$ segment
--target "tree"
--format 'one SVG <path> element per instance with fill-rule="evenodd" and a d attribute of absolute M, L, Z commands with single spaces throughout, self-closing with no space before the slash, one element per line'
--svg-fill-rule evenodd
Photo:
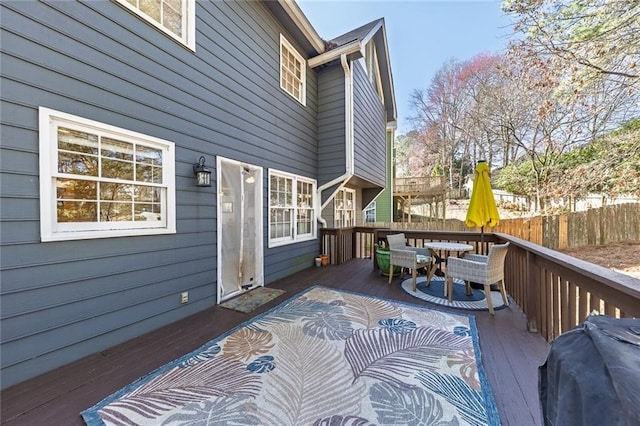
<path fill-rule="evenodd" d="M 501 140 L 492 120 L 500 115 L 492 104 L 493 99 L 488 95 L 501 85 L 502 76 L 497 65 L 501 61 L 501 57 L 496 55 L 478 55 L 470 60 L 461 62 L 450 60 L 439 69 L 426 90 L 414 90 L 412 95 L 413 119 L 414 129 L 420 136 L 417 140 L 425 144 L 425 153 L 438 153 L 437 167 L 442 168 L 448 178 L 450 187 L 461 186 L 464 182 L 464 175 L 473 169 L 478 160 L 484 159 L 490 162 L 499 161 L 504 157 Z M 422 174 L 429 174 L 427 169 Z"/>
<path fill-rule="evenodd" d="M 408 177 L 430 175 L 435 168 L 438 162 L 438 151 L 431 145 L 424 142 L 422 134 L 415 130 L 413 130 L 401 135 L 397 135 L 395 143 L 395 164 L 397 177 Z"/>
<path fill-rule="evenodd" d="M 501 169 L 498 172 L 494 182 L 495 186 L 511 193 L 528 197 L 535 197 L 535 174 L 533 170 L 532 161 L 525 158 L 523 161 L 513 162 Z"/>
<path fill-rule="evenodd" d="M 482 127 L 484 136 L 478 139 L 480 144 L 487 144 L 489 140 L 493 141 L 493 145 L 488 147 L 490 154 L 484 158 L 489 160 L 489 164 L 499 167 L 507 166 L 521 155 L 521 145 L 516 143 L 520 133 L 518 129 L 522 129 L 530 122 L 533 112 L 533 108 L 529 102 L 529 93 L 523 87 L 519 79 L 519 74 L 514 69 L 508 56 L 494 56 L 488 73 L 485 73 L 482 80 L 478 82 L 480 86 L 476 103 L 476 116 Z M 484 151 L 484 147 L 479 147 L 480 151 Z"/>
<path fill-rule="evenodd" d="M 505 0 L 502 6 L 504 11 L 513 15 L 517 19 L 513 29 L 524 37 L 511 43 L 511 49 L 523 58 L 528 58 L 533 65 L 542 60 L 552 61 L 554 68 L 564 70 L 563 79 L 557 87 L 557 93 L 568 95 L 579 93 L 591 87 L 602 80 L 606 80 L 624 90 L 638 91 L 640 85 L 640 0 Z"/>
<path fill-rule="evenodd" d="M 551 200 L 558 198 L 559 193 L 557 176 L 562 156 L 571 149 L 589 143 L 618 126 L 620 122 L 637 113 L 637 98 L 625 91 L 615 90 L 606 79 L 595 83 L 587 90 L 568 96 L 556 96 L 557 89 L 564 77 L 564 70 L 559 68 L 557 62 L 540 59 L 532 67 L 531 58 L 525 58 L 511 51 L 502 65 L 506 78 L 505 86 L 511 95 L 505 99 L 505 131 L 510 137 L 511 141 L 531 162 L 531 169 L 534 174 L 536 206 L 537 210 L 544 210 Z"/>
<path fill-rule="evenodd" d="M 510 44 L 509 56 L 517 68 L 535 73 L 535 79 L 525 78 L 526 89 L 549 90 L 540 100 L 536 125 L 546 143 L 536 144 L 529 133 L 529 146 L 526 150 L 535 174 L 540 200 L 579 197 L 593 191 L 610 194 L 618 188 L 628 188 L 624 179 L 613 179 L 622 173 L 616 162 L 630 164 L 618 148 L 623 145 L 628 150 L 631 142 L 612 137 L 605 138 L 610 148 L 609 157 L 600 155 L 601 146 L 592 143 L 599 140 L 626 120 L 639 115 L 640 69 L 640 0 L 505 0 L 502 8 L 516 18 L 514 29 L 523 36 Z M 573 168 L 568 165 L 589 156 L 598 156 Z M 633 166 L 623 172 L 633 177 Z"/>
<path fill-rule="evenodd" d="M 415 114 L 412 118 L 415 128 L 422 135 L 421 140 L 427 145 L 430 152 L 435 147 L 439 153 L 438 165 L 443 169 L 448 177 L 449 183 L 453 185 L 454 168 L 453 161 L 462 139 L 462 128 L 461 118 L 465 100 L 461 95 L 463 82 L 459 79 L 461 64 L 451 59 L 441 67 L 433 78 L 428 90 L 415 89 L 411 95 L 411 104 Z"/>
<path fill-rule="evenodd" d="M 569 197 L 580 197 L 592 193 L 601 193 L 610 197 L 626 194 L 640 196 L 640 119 L 635 119 L 626 123 L 618 129 L 602 137 L 587 145 L 571 151 L 563 156 L 558 176 L 558 192 L 560 196 Z"/>
<path fill-rule="evenodd" d="M 479 159 L 485 159 L 494 167 L 503 168 L 503 185 L 516 193 L 535 198 L 536 210 L 546 210 L 551 201 L 566 196 L 567 185 L 562 185 L 563 157 L 567 152 L 598 139 L 631 117 L 639 116 L 640 93 L 621 89 L 607 77 L 593 82 L 589 87 L 566 96 L 559 96 L 559 88 L 566 79 L 566 70 L 561 63 L 534 51 L 528 56 L 522 55 L 522 51 L 516 49 L 503 56 L 478 55 L 470 60 L 461 62 L 450 60 L 438 71 L 427 90 L 414 90 L 412 100 L 415 137 L 409 143 L 420 145 L 412 149 L 425 161 L 413 161 L 408 163 L 415 174 L 429 175 L 434 166 L 443 168 L 451 187 L 462 184 L 464 177 Z M 522 176 L 506 176 L 511 173 L 525 174 Z M 515 162 L 514 167 L 506 167 Z"/>

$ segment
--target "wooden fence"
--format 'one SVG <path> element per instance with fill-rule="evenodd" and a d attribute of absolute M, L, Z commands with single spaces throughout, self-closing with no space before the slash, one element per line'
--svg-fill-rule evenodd
<path fill-rule="evenodd" d="M 499 224 L 493 228 L 485 228 L 485 232 L 503 233 L 553 250 L 590 245 L 602 245 L 615 242 L 628 241 L 640 241 L 640 203 L 628 203 L 560 215 L 531 217 L 500 220 Z M 370 225 L 376 228 L 387 228 L 408 230 L 417 229 L 425 229 L 437 231 L 480 231 L 480 228 L 467 228 L 463 221 L 455 219 L 440 219 L 426 222 L 412 223 L 376 223 Z"/>

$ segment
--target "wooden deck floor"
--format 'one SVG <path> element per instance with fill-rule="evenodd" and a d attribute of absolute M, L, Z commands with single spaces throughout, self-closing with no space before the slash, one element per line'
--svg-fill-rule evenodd
<path fill-rule="evenodd" d="M 390 288 L 386 283 L 386 278 L 373 271 L 371 260 L 353 260 L 343 265 L 309 269 L 273 283 L 268 286 L 284 289 L 287 293 L 250 314 L 245 314 L 218 307 L 214 307 L 105 351 L 98 353 L 15 386 L 2 392 L 0 418 L 3 425 L 84 425 L 79 413 L 119 389 L 156 368 L 193 350 L 229 329 L 274 306 L 298 292 L 315 284 L 358 292 L 428 306 L 433 305 L 406 294 L 400 287 L 398 277 Z M 549 347 L 543 338 L 526 330 L 524 317 L 516 305 L 497 311 L 493 318 L 486 312 L 459 311 L 476 315 L 483 361 L 497 403 L 502 425 L 541 425 L 537 388 L 538 367 L 546 358 Z"/>

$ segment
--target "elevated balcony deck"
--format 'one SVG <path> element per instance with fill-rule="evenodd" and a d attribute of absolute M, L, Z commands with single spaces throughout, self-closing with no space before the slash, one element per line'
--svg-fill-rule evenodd
<path fill-rule="evenodd" d="M 422 210 L 422 215 L 426 215 L 433 218 L 438 218 L 445 219 L 446 207 L 447 182 L 445 176 L 428 176 L 426 177 L 413 177 L 395 178 L 393 187 L 394 219 L 395 222 L 407 222 L 411 223 L 415 214 L 414 207 Z"/>
<path fill-rule="evenodd" d="M 447 189 L 447 184 L 445 176 L 429 176 L 427 177 L 413 177 L 395 178 L 393 192 L 395 196 L 416 196 L 420 195 L 425 196 L 431 196 L 444 194 Z"/>

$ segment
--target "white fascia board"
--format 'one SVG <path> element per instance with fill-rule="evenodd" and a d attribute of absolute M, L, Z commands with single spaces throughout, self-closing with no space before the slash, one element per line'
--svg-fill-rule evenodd
<path fill-rule="evenodd" d="M 292 20 L 305 36 L 309 42 L 315 49 L 319 53 L 323 53 L 325 50 L 324 42 L 313 27 L 297 4 L 294 0 L 278 0 L 279 3 Z"/>
<path fill-rule="evenodd" d="M 340 47 L 329 51 L 315 57 L 309 59 L 308 62 L 309 66 L 312 68 L 325 64 L 334 60 L 340 59 L 340 55 L 344 54 L 348 55 L 353 53 L 360 52 L 362 48 L 361 42 L 356 40 Z"/>
<path fill-rule="evenodd" d="M 388 74 L 387 76 L 390 87 L 392 106 L 396 117 L 397 119 L 397 110 L 396 106 L 395 93 L 392 74 L 390 57 L 389 55 L 387 39 L 386 34 L 386 29 L 384 23 L 385 22 L 381 22 L 382 26 L 382 35 L 385 55 L 387 63 L 387 68 Z"/>
<path fill-rule="evenodd" d="M 378 24 L 374 26 L 366 36 L 361 39 L 361 42 L 363 46 L 367 44 L 371 39 L 378 31 L 382 26 L 384 22 L 381 20 Z"/>

